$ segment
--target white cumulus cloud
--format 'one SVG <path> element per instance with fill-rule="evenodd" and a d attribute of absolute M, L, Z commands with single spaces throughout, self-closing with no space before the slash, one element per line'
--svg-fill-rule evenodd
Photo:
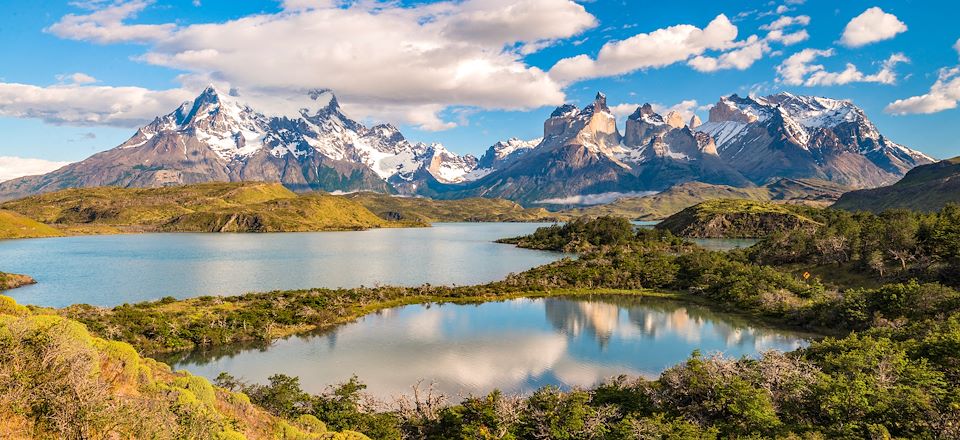
<path fill-rule="evenodd" d="M 841 71 L 829 71 L 821 64 L 813 64 L 817 58 L 834 56 L 836 52 L 832 49 L 821 50 L 808 48 L 794 54 L 787 58 L 782 64 L 777 67 L 778 76 L 777 80 L 789 85 L 801 85 L 809 87 L 842 85 L 857 82 L 868 83 L 895 84 L 897 79 L 896 65 L 910 61 L 903 53 L 895 53 L 882 62 L 880 70 L 873 74 L 866 74 L 861 71 L 852 63 L 847 63 L 845 69 Z"/>
<path fill-rule="evenodd" d="M 640 192 L 611 192 L 592 194 L 578 195 L 556 198 L 545 199 L 534 202 L 536 204 L 567 205 L 581 205 L 588 206 L 593 205 L 608 204 L 620 199 L 628 197 L 643 197 L 656 194 L 656 191 L 644 191 Z"/>
<path fill-rule="evenodd" d="M 751 36 L 742 47 L 722 54 L 716 57 L 702 56 L 693 57 L 688 63 L 691 67 L 698 71 L 705 72 L 711 72 L 723 69 L 731 69 L 744 70 L 753 65 L 753 63 L 762 58 L 764 54 L 770 50 L 766 41 L 760 39 L 755 36 Z"/>
<path fill-rule="evenodd" d="M 145 0 L 133 0 L 113 3 L 88 13 L 67 15 L 47 30 L 60 37 L 104 43 L 139 42 L 147 46 L 139 61 L 189 72 L 180 78 L 186 84 L 214 82 L 238 89 L 246 96 L 302 96 L 311 88 L 331 88 L 356 117 L 399 120 L 429 129 L 449 128 L 455 124 L 442 120 L 440 113 L 451 106 L 521 110 L 562 103 L 565 99 L 562 85 L 538 68 L 526 64 L 522 55 L 534 52 L 556 40 L 575 36 L 597 24 L 596 19 L 574 0 L 465 0 L 406 6 L 391 2 L 344 2 L 328 0 L 286 0 L 280 13 L 262 13 L 220 23 L 181 25 L 170 23 L 148 25 L 130 24 L 135 15 L 151 4 Z"/>
<path fill-rule="evenodd" d="M 168 113 L 185 101 L 193 97 L 191 92 L 179 89 L 156 91 L 138 87 L 119 87 L 80 85 L 74 84 L 44 87 L 15 83 L 0 83 L 0 116 L 39 119 L 49 123 L 85 126 L 104 126 L 135 127 L 151 120 L 156 116 Z"/>
<path fill-rule="evenodd" d="M 682 24 L 635 35 L 625 40 L 606 42 L 595 59 L 585 54 L 559 60 L 550 70 L 550 76 L 561 82 L 573 82 L 581 79 L 614 76 L 645 69 L 662 67 L 681 62 L 702 54 L 708 50 L 728 49 L 734 46 L 738 30 L 725 15 L 720 14 L 702 29 L 692 25 Z"/>
<path fill-rule="evenodd" d="M 805 15 L 798 16 L 781 16 L 776 20 L 768 24 L 759 26 L 761 29 L 768 30 L 781 30 L 787 27 L 794 26 L 807 26 L 810 22 L 810 17 Z"/>
<path fill-rule="evenodd" d="M 960 67 L 940 70 L 937 81 L 933 84 L 928 93 L 899 100 L 888 105 L 884 110 L 888 113 L 900 115 L 911 114 L 928 114 L 956 108 L 960 99 Z"/>
<path fill-rule="evenodd" d="M 103 2 L 87 2 L 81 5 L 94 11 L 86 14 L 69 14 L 63 17 L 56 23 L 47 28 L 46 31 L 58 36 L 66 38 L 91 41 L 103 44 L 123 42 L 145 42 L 167 37 L 175 28 L 175 24 L 165 24 L 155 25 L 139 24 L 133 25 L 124 23 L 125 20 L 136 17 L 136 15 L 154 2 L 148 0 L 133 0 L 129 1 L 112 3 L 106 6 Z"/>
<path fill-rule="evenodd" d="M 871 7 L 850 21 L 845 28 L 840 41 L 844 45 L 848 47 L 859 47 L 876 42 L 893 38 L 898 34 L 907 31 L 907 26 L 894 15 L 886 12 L 878 7 Z"/>
<path fill-rule="evenodd" d="M 27 176 L 44 174 L 62 167 L 70 163 L 68 162 L 50 161 L 41 159 L 10 156 L 0 156 L 0 182 L 20 177 Z"/>

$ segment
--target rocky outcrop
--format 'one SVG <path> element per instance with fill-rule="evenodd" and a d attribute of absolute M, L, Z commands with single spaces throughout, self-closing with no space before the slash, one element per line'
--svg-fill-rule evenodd
<path fill-rule="evenodd" d="M 682 128 L 686 125 L 682 117 L 678 112 L 674 111 L 669 111 L 666 116 L 665 121 L 667 125 L 673 128 Z"/>
<path fill-rule="evenodd" d="M 626 120 L 623 142 L 626 147 L 637 147 L 649 144 L 655 138 L 671 130 L 672 127 L 667 123 L 663 117 L 655 112 L 650 104 L 644 104 L 636 109 Z"/>
<path fill-rule="evenodd" d="M 695 129 L 701 125 L 702 125 L 702 121 L 701 120 L 696 114 L 694 114 L 688 123 L 688 125 L 691 129 Z"/>

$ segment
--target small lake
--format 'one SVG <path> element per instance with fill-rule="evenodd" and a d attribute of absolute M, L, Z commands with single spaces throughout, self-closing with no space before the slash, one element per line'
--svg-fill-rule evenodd
<path fill-rule="evenodd" d="M 713 312 L 707 308 L 665 299 L 605 296 L 601 297 L 521 299 L 470 305 L 445 304 L 415 305 L 384 310 L 324 333 L 292 337 L 265 345 L 238 345 L 159 358 L 175 366 L 212 379 L 222 372 L 263 384 L 275 372 L 298 376 L 305 391 L 322 392 L 329 385 L 343 382 L 355 374 L 370 387 L 366 390 L 381 400 L 409 393 L 418 380 L 449 396 L 486 393 L 496 388 L 509 393 L 526 393 L 545 385 L 557 385 L 563 388 L 586 387 L 620 374 L 656 377 L 665 369 L 687 359 L 694 349 L 707 354 L 719 351 L 730 357 L 753 356 L 770 349 L 788 351 L 806 345 L 806 335 L 762 327 L 734 316 Z"/>
<path fill-rule="evenodd" d="M 328 288 L 385 285 L 417 286 L 426 283 L 438 285 L 468 285 L 500 280 L 510 273 L 522 271 L 563 258 L 564 254 L 523 249 L 511 245 L 492 243 L 496 239 L 529 234 L 546 223 L 440 223 L 428 228 L 401 228 L 338 232 L 253 234 L 178 233 L 113 235 L 0 241 L 0 270 L 31 275 L 39 284 L 4 292 L 23 304 L 59 307 L 80 303 L 108 306 L 158 299 L 165 296 L 181 298 L 209 295 L 229 295 L 249 292 L 324 287 Z"/>

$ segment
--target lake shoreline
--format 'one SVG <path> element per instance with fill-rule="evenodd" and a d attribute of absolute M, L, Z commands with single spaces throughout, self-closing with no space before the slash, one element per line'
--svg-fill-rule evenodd
<path fill-rule="evenodd" d="M 6 291 L 29 285 L 38 283 L 35 279 L 27 275 L 0 272 L 0 292 Z"/>
<path fill-rule="evenodd" d="M 225 345 L 260 341 L 268 344 L 291 337 L 316 332 L 322 332 L 355 322 L 363 317 L 389 309 L 412 305 L 439 304 L 478 304 L 523 299 L 556 298 L 560 297 L 579 298 L 594 296 L 614 297 L 618 296 L 660 298 L 703 307 L 773 329 L 804 333 L 816 337 L 841 336 L 842 332 L 827 328 L 814 328 L 791 324 L 774 318 L 749 313 L 724 306 L 708 299 L 685 292 L 644 289 L 631 290 L 602 288 L 598 289 L 574 288 L 520 291 L 461 295 L 461 289 L 485 289 L 490 285 L 459 287 L 437 286 L 422 286 L 427 288 L 445 290 L 448 294 L 412 295 L 366 303 L 340 305 L 339 313 L 330 320 L 312 323 L 305 322 L 283 325 L 269 323 L 265 333 L 234 333 L 228 342 L 213 342 L 173 347 L 144 346 L 142 342 L 126 340 L 146 357 L 165 356 Z M 165 316 L 172 321 L 177 318 L 172 314 L 184 312 L 195 315 L 215 314 L 225 300 L 235 300 L 240 303 L 246 297 L 257 297 L 273 299 L 301 295 L 356 291 L 361 289 L 339 289 L 334 291 L 323 289 L 307 289 L 303 290 L 252 293 L 236 296 L 222 296 L 190 298 L 182 300 L 159 300 L 135 304 L 127 307 L 157 309 L 158 316 Z M 106 309 L 80 304 L 76 304 L 65 308 L 56 309 L 28 306 L 34 313 L 52 313 L 89 323 L 96 323 L 83 318 L 84 312 L 93 312 L 92 316 L 103 316 L 103 311 L 116 309 Z M 383 287 L 379 290 L 418 290 L 417 288 Z M 240 304 L 235 309 L 244 309 L 252 306 Z M 213 304 L 207 307 L 196 304 L 202 302 Z"/>

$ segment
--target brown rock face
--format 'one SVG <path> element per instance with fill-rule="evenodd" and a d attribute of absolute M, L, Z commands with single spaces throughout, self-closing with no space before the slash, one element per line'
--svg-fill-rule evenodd
<path fill-rule="evenodd" d="M 671 128 L 661 116 L 655 112 L 650 104 L 644 104 L 628 117 L 625 126 L 625 132 L 623 142 L 626 147 L 636 147 L 648 144 L 655 138 L 662 135 L 671 129 Z"/>
<path fill-rule="evenodd" d="M 670 111 L 666 116 L 665 121 L 670 127 L 675 128 L 682 128 L 686 125 L 683 120 L 682 116 L 676 111 Z"/>
<path fill-rule="evenodd" d="M 703 124 L 702 123 L 701 119 L 695 113 L 691 118 L 688 124 L 688 125 L 692 130 L 698 127 Z"/>
<path fill-rule="evenodd" d="M 728 101 L 722 101 L 709 110 L 709 122 L 731 122 L 752 123 L 758 121 L 758 116 L 754 114 L 746 113 L 739 108 L 728 104 Z M 732 97 L 739 98 L 736 94 Z"/>

